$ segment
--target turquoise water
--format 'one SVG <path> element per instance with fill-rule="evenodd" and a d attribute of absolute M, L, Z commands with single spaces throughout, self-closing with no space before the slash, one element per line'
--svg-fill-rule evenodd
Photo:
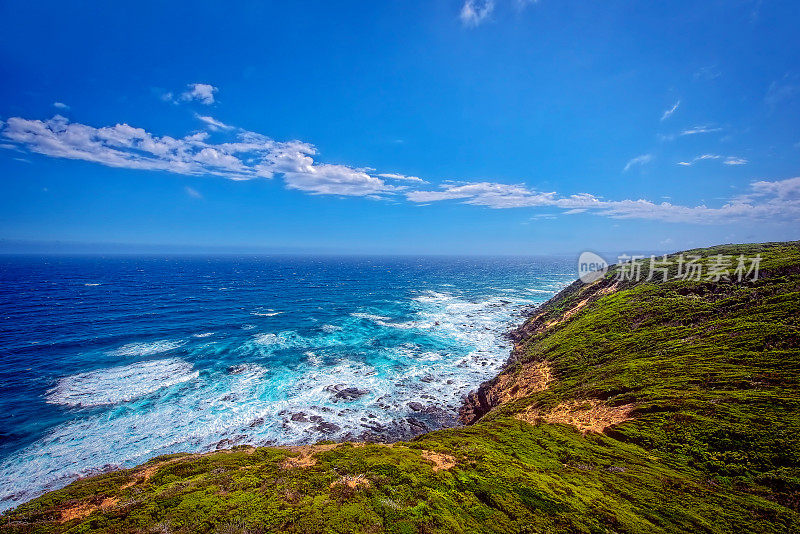
<path fill-rule="evenodd" d="M 175 258 L 6 257 L 0 260 L 0 318 L 0 509 L 5 509 L 90 473 L 135 465 L 162 453 L 203 451 L 240 444 L 298 444 L 326 439 L 393 440 L 454 424 L 463 396 L 497 372 L 511 350 L 504 333 L 521 321 L 525 310 L 548 299 L 575 278 L 573 262 L 560 258 L 261 257 Z"/>

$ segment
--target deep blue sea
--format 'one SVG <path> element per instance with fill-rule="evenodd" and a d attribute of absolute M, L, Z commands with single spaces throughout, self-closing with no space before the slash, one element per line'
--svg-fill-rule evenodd
<path fill-rule="evenodd" d="M 240 444 L 296 444 L 328 439 L 399 439 L 456 423 L 458 406 L 469 391 L 498 372 L 511 350 L 504 333 L 521 321 L 525 310 L 548 299 L 576 277 L 572 260 L 560 258 L 312 257 L 0 257 L 0 511 L 88 474 L 118 467 L 130 467 L 165 453 L 203 451 Z"/>

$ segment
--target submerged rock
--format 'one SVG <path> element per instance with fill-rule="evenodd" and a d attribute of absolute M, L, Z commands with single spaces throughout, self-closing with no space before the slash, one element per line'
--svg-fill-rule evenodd
<path fill-rule="evenodd" d="M 361 389 L 354 387 L 350 387 L 339 390 L 335 393 L 333 397 L 336 400 L 352 401 L 357 399 L 369 393 L 369 391 Z"/>
<path fill-rule="evenodd" d="M 315 426 L 314 429 L 320 432 L 328 434 L 334 433 L 340 431 L 342 428 L 335 424 L 330 422 L 322 421 Z"/>

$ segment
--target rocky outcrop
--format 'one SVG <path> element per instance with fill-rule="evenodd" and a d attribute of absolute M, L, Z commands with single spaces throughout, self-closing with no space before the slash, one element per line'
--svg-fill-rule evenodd
<path fill-rule="evenodd" d="M 546 389 L 553 379 L 549 362 L 531 362 L 517 366 L 512 370 L 505 371 L 492 380 L 484 383 L 475 391 L 470 393 L 459 411 L 459 420 L 464 424 L 471 424 L 477 421 L 493 408 L 502 404 L 531 395 L 532 393 Z"/>
<path fill-rule="evenodd" d="M 473 424 L 494 408 L 509 401 L 521 398 L 542 390 L 553 380 L 552 371 L 547 362 L 526 362 L 526 345 L 531 338 L 563 323 L 569 320 L 592 302 L 618 289 L 619 285 L 613 278 L 607 277 L 586 285 L 578 279 L 542 305 L 532 310 L 530 316 L 523 324 L 509 332 L 508 336 L 514 343 L 512 351 L 504 366 L 504 370 L 496 377 L 483 383 L 475 390 L 468 394 L 459 410 L 459 421 L 463 424 Z"/>

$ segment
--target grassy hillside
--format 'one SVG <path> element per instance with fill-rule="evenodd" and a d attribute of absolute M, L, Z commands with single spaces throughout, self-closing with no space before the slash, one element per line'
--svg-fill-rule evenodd
<path fill-rule="evenodd" d="M 707 268 L 718 254 L 762 256 L 758 281 L 652 280 L 616 281 L 617 267 L 594 284 L 575 283 L 537 311 L 517 332 L 513 361 L 501 375 L 470 397 L 461 416 L 472 425 L 429 433 L 410 442 L 394 444 L 327 444 L 296 448 L 240 448 L 203 455 L 160 457 L 138 468 L 82 480 L 23 505 L 0 518 L 0 532 L 398 532 L 800 532 L 800 252 L 800 242 L 775 244 L 726 246 L 687 252 L 702 255 Z"/>

